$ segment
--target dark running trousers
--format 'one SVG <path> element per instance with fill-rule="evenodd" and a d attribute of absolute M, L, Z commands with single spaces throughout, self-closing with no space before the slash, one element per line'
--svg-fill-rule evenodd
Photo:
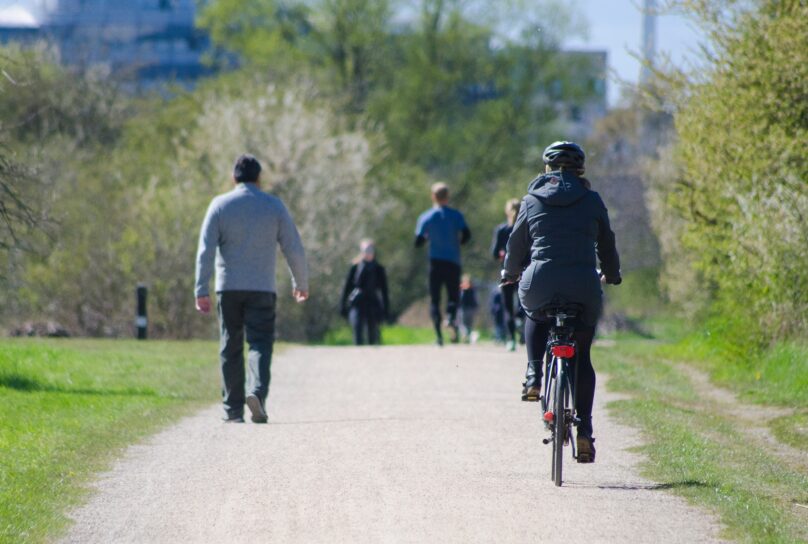
<path fill-rule="evenodd" d="M 515 314 L 514 299 L 518 285 L 519 284 L 513 283 L 501 286 L 501 292 L 506 324 L 510 341 L 515 341 L 515 333 L 516 329 L 515 320 Z"/>
<path fill-rule="evenodd" d="M 270 370 L 274 341 L 276 294 L 271 292 L 257 291 L 223 291 L 218 294 L 218 313 L 220 328 L 220 358 L 223 386 L 222 392 L 224 409 L 230 417 L 240 416 L 244 414 L 245 387 L 244 340 L 248 343 L 249 391 L 257 396 L 263 403 L 267 397 L 271 375 Z"/>
<path fill-rule="evenodd" d="M 579 426 L 579 430 L 591 435 L 592 431 L 591 417 L 596 383 L 596 377 L 591 358 L 591 349 L 595 332 L 595 327 L 577 327 L 574 335 L 578 349 L 578 357 L 575 363 L 575 370 L 577 374 L 576 410 L 581 422 Z M 525 323 L 526 346 L 528 357 L 528 362 L 526 376 L 526 386 L 539 386 L 541 382 L 545 352 L 551 324 L 550 322 L 538 322 L 528 318 Z"/>
<path fill-rule="evenodd" d="M 456 325 L 456 316 L 459 303 L 461 268 L 457 263 L 442 260 L 432 259 L 429 264 L 430 313 L 437 333 L 440 338 L 441 315 L 440 306 L 442 289 L 445 285 L 447 292 L 447 312 L 449 321 L 452 325 Z"/>

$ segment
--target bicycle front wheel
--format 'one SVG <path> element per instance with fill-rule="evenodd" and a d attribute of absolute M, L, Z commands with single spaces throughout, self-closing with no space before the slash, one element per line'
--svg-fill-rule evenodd
<path fill-rule="evenodd" d="M 556 359 L 555 364 L 556 375 L 553 394 L 553 409 L 554 417 L 553 440 L 553 479 L 556 486 L 561 486 L 563 479 L 563 450 L 567 432 L 566 415 L 566 376 L 564 370 L 564 365 L 560 359 Z"/>

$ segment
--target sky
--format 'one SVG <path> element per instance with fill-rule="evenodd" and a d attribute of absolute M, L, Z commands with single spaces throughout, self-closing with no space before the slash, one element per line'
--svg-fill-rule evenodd
<path fill-rule="evenodd" d="M 572 0 L 568 3 L 582 15 L 588 23 L 588 36 L 572 38 L 564 44 L 565 48 L 580 49 L 607 50 L 609 59 L 610 73 L 608 97 L 610 106 L 619 102 L 621 81 L 636 83 L 640 70 L 640 62 L 631 56 L 640 50 L 642 27 L 641 0 Z M 657 20 L 657 52 L 668 56 L 675 65 L 683 66 L 695 59 L 697 47 L 702 37 L 693 24 L 680 16 L 670 15 L 660 15 Z M 51 0 L 0 0 L 0 23 L 11 20 L 31 24 L 33 19 L 29 12 L 34 11 L 36 6 Z"/>
<path fill-rule="evenodd" d="M 596 49 L 608 51 L 610 70 L 613 76 L 609 83 L 609 102 L 613 105 L 618 101 L 620 93 L 618 80 L 636 83 L 639 77 L 641 64 L 631 53 L 640 53 L 642 37 L 642 0 L 578 0 L 574 3 L 585 15 L 589 25 L 588 39 L 577 38 L 566 43 L 565 48 Z M 657 53 L 666 56 L 674 65 L 686 67 L 698 59 L 698 45 L 705 40 L 704 36 L 692 22 L 679 15 L 666 14 L 657 16 Z"/>

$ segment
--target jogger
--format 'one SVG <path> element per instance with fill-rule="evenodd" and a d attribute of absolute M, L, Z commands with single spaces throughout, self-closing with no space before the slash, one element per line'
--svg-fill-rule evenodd
<path fill-rule="evenodd" d="M 419 216 L 415 232 L 415 246 L 419 247 L 429 241 L 429 276 L 430 312 L 436 334 L 436 343 L 443 346 L 442 319 L 440 309 L 441 290 L 445 286 L 447 290 L 447 304 L 448 324 L 453 330 L 453 342 L 459 341 L 459 331 L 457 321 L 457 311 L 461 270 L 460 245 L 466 243 L 471 238 L 471 233 L 461 212 L 448 206 L 449 198 L 449 187 L 444 183 L 435 183 L 431 190 L 433 207 Z"/>

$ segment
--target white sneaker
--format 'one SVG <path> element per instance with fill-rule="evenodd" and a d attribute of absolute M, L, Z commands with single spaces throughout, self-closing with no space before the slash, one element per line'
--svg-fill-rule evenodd
<path fill-rule="evenodd" d="M 509 340 L 506 344 L 506 349 L 511 352 L 514 352 L 516 349 L 516 342 L 513 340 Z"/>

